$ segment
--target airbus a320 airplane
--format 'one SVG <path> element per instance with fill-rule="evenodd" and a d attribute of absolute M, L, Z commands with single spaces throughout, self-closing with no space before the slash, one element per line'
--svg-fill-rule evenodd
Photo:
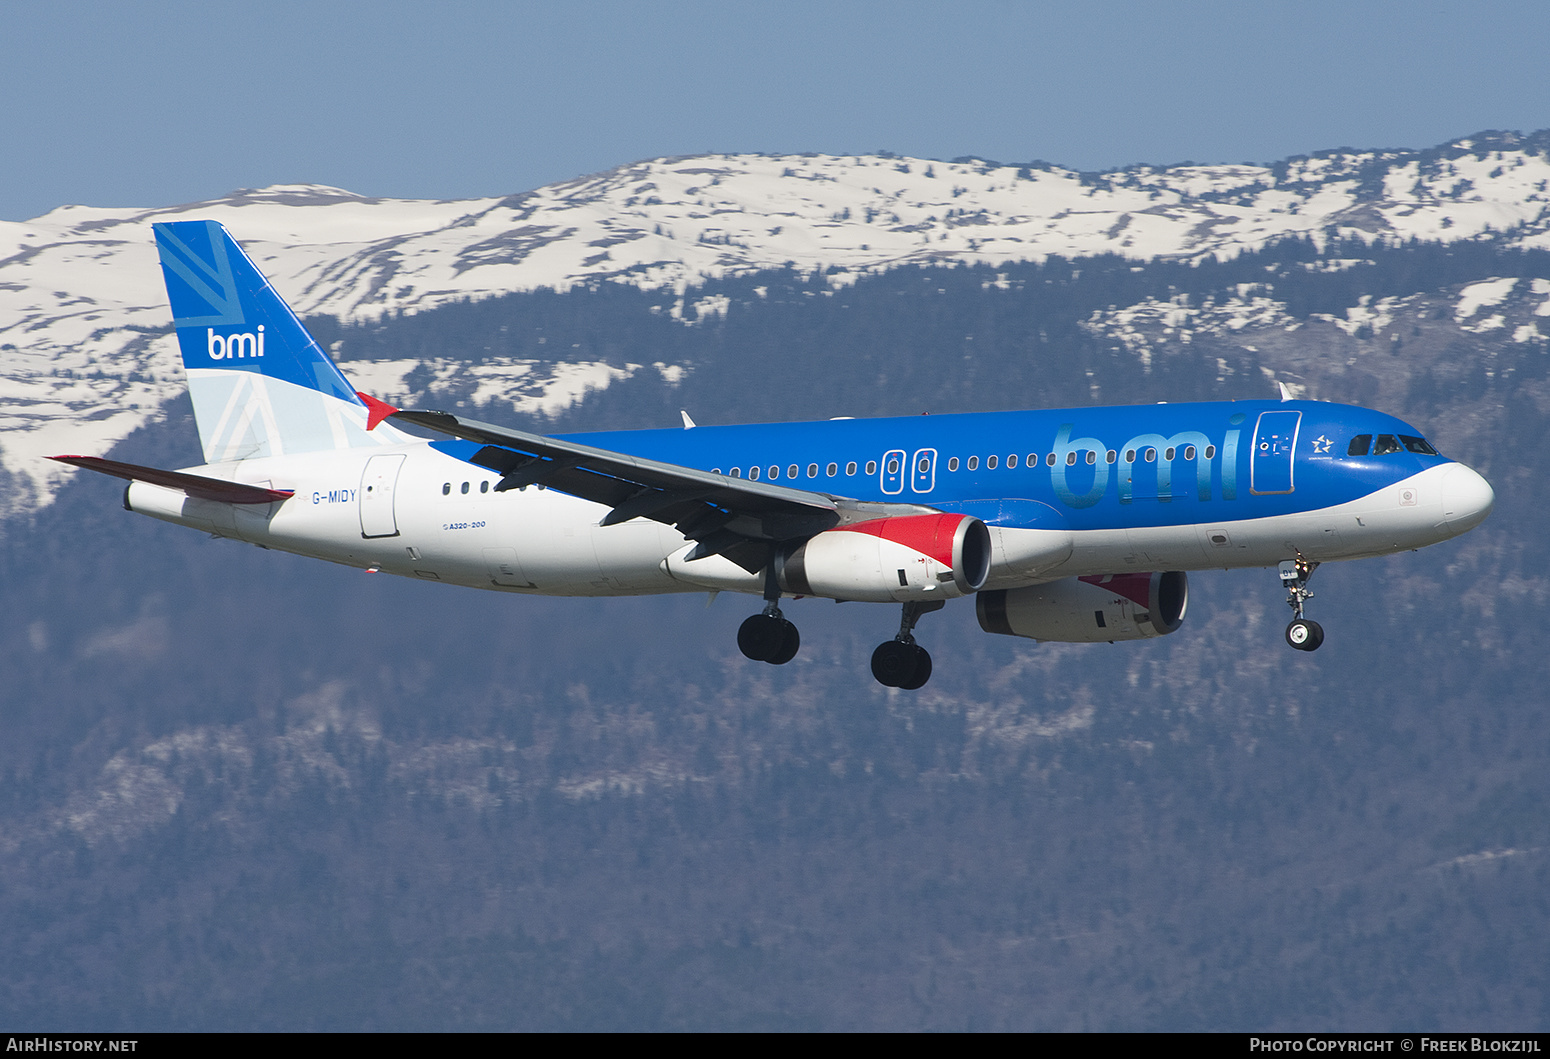
<path fill-rule="evenodd" d="M 872 655 L 872 674 L 886 686 L 919 689 L 931 675 L 931 657 L 913 638 L 917 619 L 954 599 L 972 595 L 983 630 L 1045 641 L 1108 642 L 1163 636 L 1180 628 L 1187 607 L 1187 569 L 1278 566 L 1293 614 L 1285 639 L 1295 649 L 1315 651 L 1324 631 L 1304 614 L 1310 576 L 1321 562 L 1389 554 L 1446 540 L 1479 524 L 1493 508 L 1493 489 L 1476 471 L 1439 455 L 1412 426 L 1378 411 L 1306 401 L 1171 404 L 640 431 L 547 437 L 434 411 L 400 410 L 356 392 L 223 227 L 205 220 L 154 226 L 206 464 L 172 472 L 83 456 L 53 458 L 129 480 L 126 509 L 217 535 L 398 576 L 518 593 L 599 596 L 729 590 L 763 596 L 763 611 L 744 620 L 736 640 L 747 658 L 779 665 L 796 655 L 800 636 L 779 605 L 788 596 L 903 604 L 899 632 Z M 396 425 L 420 427 L 442 440 L 412 437 Z"/>

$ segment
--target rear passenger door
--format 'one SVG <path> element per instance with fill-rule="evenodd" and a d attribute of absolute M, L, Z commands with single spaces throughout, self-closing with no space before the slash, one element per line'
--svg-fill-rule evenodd
<path fill-rule="evenodd" d="M 372 456 L 367 462 L 358 493 L 358 505 L 362 538 L 396 537 L 399 532 L 396 522 L 395 501 L 396 482 L 405 457 L 403 453 Z"/>

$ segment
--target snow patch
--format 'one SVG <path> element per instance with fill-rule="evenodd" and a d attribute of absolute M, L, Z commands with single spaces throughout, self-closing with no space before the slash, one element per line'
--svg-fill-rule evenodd
<path fill-rule="evenodd" d="M 1496 306 L 1506 299 L 1518 282 L 1516 277 L 1496 278 L 1468 285 L 1462 289 L 1454 316 L 1455 322 L 1462 324 L 1481 309 Z"/>
<path fill-rule="evenodd" d="M 1440 240 L 1498 237 L 1508 247 L 1550 246 L 1550 214 L 1544 208 L 1550 157 L 1513 150 L 1480 150 L 1456 142 L 1445 162 L 1421 164 L 1415 155 L 1344 152 L 1290 161 L 1281 169 L 1257 166 L 1141 166 L 1094 176 L 1067 169 L 865 156 L 717 155 L 653 159 L 512 196 L 447 201 L 370 198 L 325 185 L 295 184 L 241 190 L 211 202 L 152 208 L 63 207 L 27 222 L 0 222 L 0 462 L 19 485 L 0 502 L 0 518 L 46 504 L 68 470 L 40 458 L 62 450 L 98 454 L 153 418 L 183 385 L 150 227 L 153 222 L 199 218 L 224 222 L 296 310 L 356 322 L 504 293 L 612 282 L 668 292 L 672 317 L 694 325 L 727 314 L 728 299 L 688 293 L 706 281 L 778 267 L 823 277 L 831 295 L 869 274 L 906 265 L 990 265 L 1111 253 L 1134 260 L 1227 258 L 1284 237 Z M 1266 291 L 1241 290 L 1225 305 L 1205 310 L 1162 302 L 1095 324 L 1147 360 L 1160 337 L 1186 343 L 1202 325 L 1231 334 L 1277 318 L 1288 332 L 1299 326 Z M 635 370 L 604 365 L 553 367 L 508 360 L 472 388 L 477 401 L 552 414 Z M 1517 281 L 1504 277 L 1465 287 L 1455 313 L 1460 324 L 1505 301 Z M 412 370 L 349 364 L 349 373 L 386 397 Z M 1383 304 L 1359 306 L 1332 321 L 1350 334 L 1389 326 Z M 424 367 L 446 385 L 469 370 L 438 361 Z M 1505 328 L 1507 318 L 1486 314 L 1476 329 Z M 1354 268 L 1355 257 L 1312 267 Z M 1550 283 L 1534 280 L 1533 294 L 1550 296 Z M 1549 296 L 1533 312 L 1550 317 Z"/>
<path fill-rule="evenodd" d="M 465 394 L 473 404 L 484 410 L 493 405 L 504 405 L 517 414 L 537 414 L 552 418 L 580 402 L 590 393 L 604 388 L 616 381 L 634 376 L 640 365 L 613 366 L 603 362 L 558 363 L 497 357 L 475 363 L 438 357 L 426 360 L 358 361 L 345 364 L 346 375 L 359 390 L 401 407 L 428 404 Z M 684 369 L 665 364 L 658 368 L 665 378 Z"/>

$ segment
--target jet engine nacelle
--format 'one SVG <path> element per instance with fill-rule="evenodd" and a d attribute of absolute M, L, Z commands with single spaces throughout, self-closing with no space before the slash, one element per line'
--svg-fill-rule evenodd
<path fill-rule="evenodd" d="M 1172 633 L 1182 625 L 1188 598 L 1187 575 L 1181 571 L 1146 573 L 1128 573 L 1070 578 L 1025 588 L 980 592 L 975 601 L 980 626 L 987 632 L 1024 637 L 1044 641 L 1075 642 L 1106 642 L 1152 638 Z"/>
<path fill-rule="evenodd" d="M 789 593 L 859 601 L 914 601 L 954 598 L 975 592 L 984 584 L 990 570 L 991 540 L 983 521 L 963 514 L 931 514 L 894 517 L 866 521 L 821 532 L 786 554 L 779 569 L 781 590 Z"/>

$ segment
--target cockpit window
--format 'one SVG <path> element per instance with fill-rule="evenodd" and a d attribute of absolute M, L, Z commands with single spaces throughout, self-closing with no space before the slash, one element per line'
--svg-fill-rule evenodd
<path fill-rule="evenodd" d="M 1407 451 L 1414 453 L 1426 455 L 1438 455 L 1437 451 L 1426 441 L 1419 437 L 1400 435 L 1400 439 Z"/>
<path fill-rule="evenodd" d="M 1372 455 L 1385 455 L 1400 452 L 1401 448 L 1399 442 L 1395 436 L 1386 434 L 1381 434 L 1376 437 Z"/>
<path fill-rule="evenodd" d="M 1354 437 L 1349 444 L 1347 454 L 1350 456 L 1367 456 L 1371 444 L 1372 438 L 1372 434 L 1362 434 Z"/>

